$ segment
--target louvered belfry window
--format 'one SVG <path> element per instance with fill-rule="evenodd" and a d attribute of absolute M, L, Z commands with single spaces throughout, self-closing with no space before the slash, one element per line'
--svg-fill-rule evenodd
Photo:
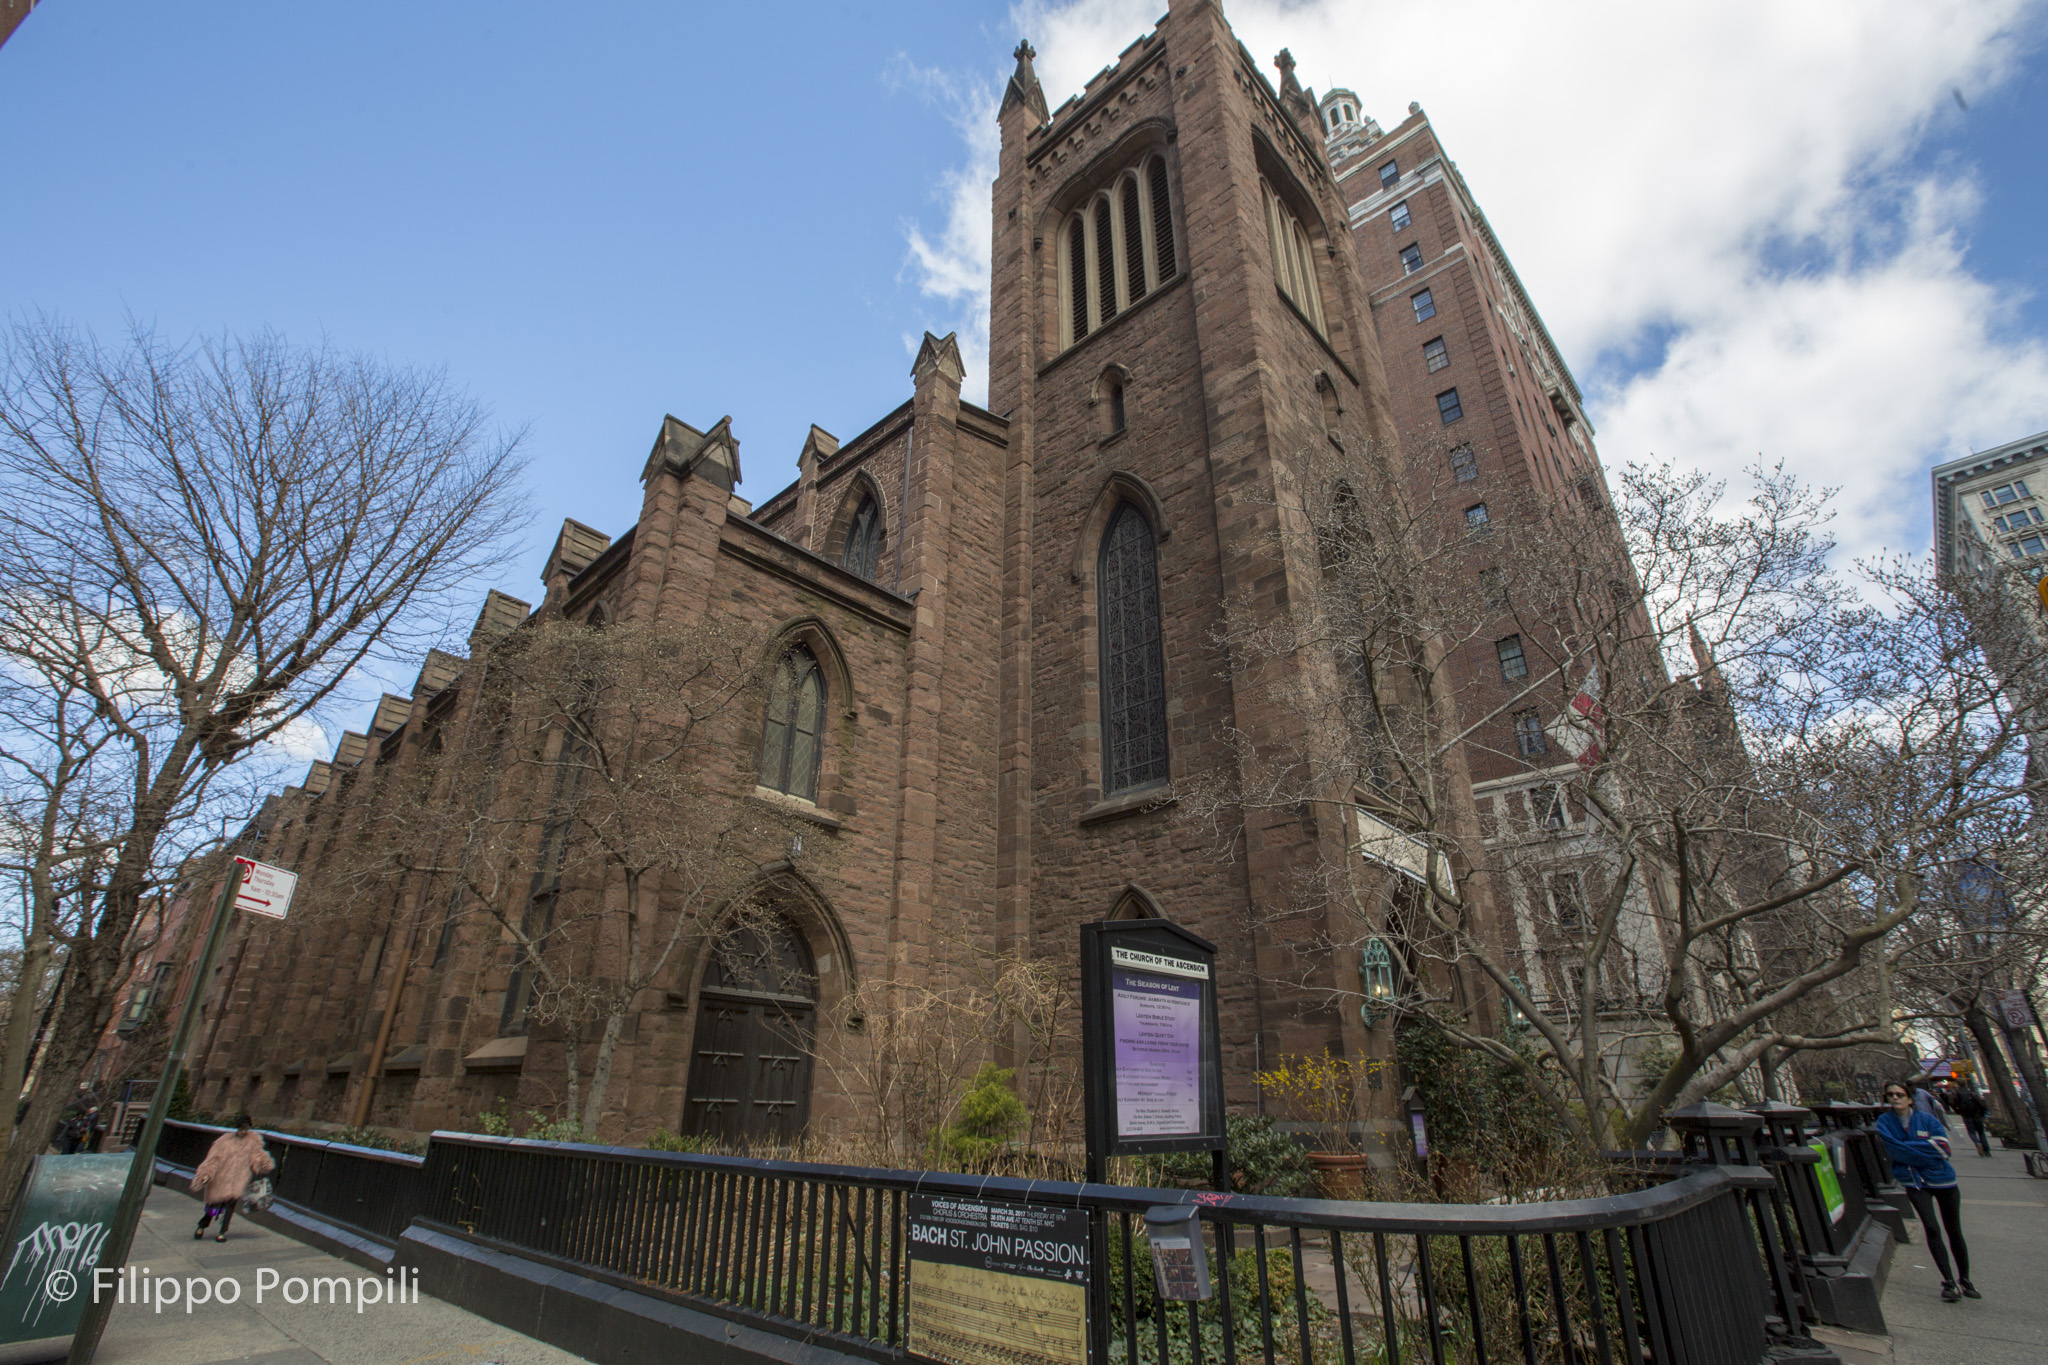
<path fill-rule="evenodd" d="M 1315 257 L 1311 241 L 1299 217 L 1263 178 L 1260 182 L 1265 204 L 1269 239 L 1276 285 L 1320 334 L 1326 331 L 1315 267 Z"/>
<path fill-rule="evenodd" d="M 1167 780 L 1168 774 L 1165 695 L 1154 531 L 1143 514 L 1127 501 L 1114 512 L 1103 539 L 1098 568 L 1098 592 L 1104 796 Z"/>
<path fill-rule="evenodd" d="M 864 494 L 847 531 L 841 562 L 842 568 L 874 582 L 876 568 L 880 560 L 883 538 L 881 510 L 873 494 L 869 492 Z"/>
<path fill-rule="evenodd" d="M 1171 209 L 1168 171 L 1163 157 L 1155 154 L 1111 179 L 1102 189 L 1076 208 L 1059 235 L 1062 347 L 1076 343 L 1177 276 L 1179 266 Z"/>
<path fill-rule="evenodd" d="M 771 681 L 764 723 L 758 782 L 761 786 L 809 800 L 815 799 L 825 704 L 824 678 L 814 655 L 799 645 L 784 655 Z"/>

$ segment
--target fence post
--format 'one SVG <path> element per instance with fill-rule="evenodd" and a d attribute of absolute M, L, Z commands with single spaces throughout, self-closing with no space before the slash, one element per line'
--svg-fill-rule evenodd
<path fill-rule="evenodd" d="M 1777 1178 L 1797 1218 L 1803 1246 L 1799 1259 L 1806 1302 L 1818 1321 L 1879 1335 L 1886 1331 L 1879 1295 L 1893 1247 L 1888 1229 L 1870 1219 L 1865 1212 L 1859 1182 L 1839 1183 L 1835 1144 L 1821 1143 L 1818 1150 L 1806 1138 L 1814 1114 L 1804 1107 L 1773 1101 L 1751 1107 L 1764 1121 L 1762 1156 Z M 1839 1220 L 1831 1211 L 1824 1191 L 1833 1183 L 1843 1198 Z"/>
<path fill-rule="evenodd" d="M 1667 1113 L 1667 1123 L 1680 1138 L 1686 1159 L 1708 1165 L 1762 1168 L 1756 1140 L 1765 1120 L 1758 1116 L 1712 1102 L 1702 1102 Z M 1749 1192 L 1749 1210 L 1763 1250 L 1778 1311 L 1777 1333 L 1785 1337 L 1806 1338 L 1805 1307 L 1791 1244 L 1794 1235 L 1784 1209 L 1781 1191 L 1775 1180 L 1768 1189 Z"/>
<path fill-rule="evenodd" d="M 1860 1186 L 1868 1213 L 1889 1230 L 1895 1242 L 1910 1244 L 1907 1194 L 1892 1180 L 1890 1160 L 1870 1125 L 1879 1111 L 1879 1106 L 1842 1101 L 1830 1101 L 1813 1106 L 1816 1115 L 1830 1128 L 1840 1134 L 1855 1178 Z"/>

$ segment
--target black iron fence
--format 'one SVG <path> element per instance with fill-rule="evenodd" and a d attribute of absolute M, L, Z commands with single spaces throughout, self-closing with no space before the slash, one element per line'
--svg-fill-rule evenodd
<path fill-rule="evenodd" d="M 272 1176 L 276 1198 L 288 1205 L 392 1246 L 419 1211 L 423 1157 L 271 1132 L 264 1129 L 265 1146 L 277 1166 Z M 157 1159 L 195 1170 L 213 1141 L 231 1129 L 209 1125 L 166 1122 L 159 1144 Z"/>
<path fill-rule="evenodd" d="M 1393 1365 L 1397 1362 L 1755 1365 L 1772 1325 L 1799 1321 L 1770 1218 L 1772 1176 L 1758 1168 L 1703 1170 L 1645 1191 L 1599 1199 L 1501 1207 L 1346 1203 L 865 1169 L 436 1134 L 428 1159 L 422 1221 L 627 1287 L 671 1295 L 728 1317 L 885 1361 L 901 1357 L 910 1331 L 905 1206 L 911 1194 L 1086 1209 L 1094 1215 L 1090 1324 L 1095 1360 L 1107 1365 L 1299 1360 L 1304 1365 Z M 1196 1203 L 1206 1230 L 1214 1297 L 1196 1305 L 1159 1299 L 1142 1222 L 1147 1207 Z"/>
<path fill-rule="evenodd" d="M 412 1221 L 629 1290 L 658 1295 L 744 1323 L 888 1363 L 906 1358 L 914 1331 L 908 1210 L 914 1195 L 1029 1205 L 1089 1214 L 1089 1358 L 1098 1365 L 1421 1365 L 1755 1365 L 1772 1341 L 1803 1336 L 1799 1233 L 1774 1174 L 1758 1163 L 1658 1168 L 1659 1183 L 1608 1198 L 1508 1206 L 1413 1205 L 1286 1199 L 792 1163 L 436 1133 L 426 1159 L 268 1132 L 280 1202 L 394 1245 Z M 1143 1216 L 1149 1207 L 1197 1205 L 1214 1294 L 1198 1304 L 1160 1298 Z M 190 1169 L 224 1128 L 167 1124 L 159 1158 Z"/>

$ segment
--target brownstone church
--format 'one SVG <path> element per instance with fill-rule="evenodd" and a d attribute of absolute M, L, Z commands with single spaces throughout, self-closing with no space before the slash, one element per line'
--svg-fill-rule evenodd
<path fill-rule="evenodd" d="M 569 520 L 547 563 L 539 606 L 491 593 L 464 657 L 430 655 L 409 698 L 387 697 L 370 727 L 265 809 L 260 857 L 288 866 L 376 791 L 375 769 L 413 761 L 423 732 L 462 716 L 492 645 L 531 619 L 740 619 L 774 636 L 787 676 L 732 740 L 753 759 L 752 796 L 800 819 L 808 842 L 832 849 L 813 871 L 763 850 L 786 978 L 732 981 L 701 953 L 641 999 L 622 1043 L 601 1130 L 614 1141 L 670 1132 L 785 1135 L 860 1109 L 865 1097 L 827 1078 L 766 1019 L 823 1032 L 849 1025 L 830 1005 L 856 982 L 929 981 L 975 945 L 1076 965 L 1080 924 L 1110 917 L 1165 916 L 1217 944 L 1229 1098 L 1249 1106 L 1259 1065 L 1288 1052 L 1390 1057 L 1393 1028 L 1358 1012 L 1359 954 L 1332 952 L 1305 979 L 1274 926 L 1291 870 L 1343 828 L 1302 809 L 1246 811 L 1230 830 L 1184 817 L 1175 782 L 1233 762 L 1230 736 L 1294 726 L 1285 667 L 1234 671 L 1217 655 L 1228 612 L 1284 612 L 1320 571 L 1279 533 L 1289 452 L 1333 448 L 1394 460 L 1406 433 L 1466 422 L 1455 478 L 1481 516 L 1600 477 L 1574 386 L 1498 246 L 1419 114 L 1386 136 L 1343 90 L 1315 102 L 1284 59 L 1276 88 L 1209 0 L 1172 0 L 1167 16 L 1057 111 L 1049 108 L 1024 45 L 1000 107 L 987 408 L 961 400 L 962 363 L 953 338 L 925 337 L 906 398 L 848 440 L 812 428 L 794 484 L 754 507 L 735 495 L 744 420 L 662 421 L 644 468 L 641 517 L 611 537 Z M 423 1129 L 460 1124 L 499 1101 L 545 1109 L 559 1100 L 544 1033 L 522 1017 L 516 955 L 488 919 L 450 921 L 413 887 L 376 912 L 237 926 L 197 1040 L 194 1096 L 207 1109 Z M 1458 774 L 1463 806 L 1516 799 L 1547 761 L 1500 716 Z M 1371 1095 L 1374 1122 L 1399 1127 L 1399 1086 Z M 1478 645 L 1474 677 L 1505 667 L 1505 646 Z M 1307 916 L 1293 920 L 1304 943 L 1324 932 Z"/>

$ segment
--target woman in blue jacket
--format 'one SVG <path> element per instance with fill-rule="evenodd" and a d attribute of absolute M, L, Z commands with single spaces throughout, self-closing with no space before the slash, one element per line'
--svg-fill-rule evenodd
<path fill-rule="evenodd" d="M 1891 1111 L 1878 1116 L 1875 1128 L 1890 1155 L 1894 1179 L 1906 1189 L 1924 1229 L 1930 1251 L 1943 1278 L 1941 1297 L 1951 1303 L 1964 1296 L 1974 1299 L 1983 1297 L 1971 1283 L 1968 1251 L 1961 1230 L 1957 1176 L 1949 1160 L 1951 1154 L 1949 1134 L 1943 1121 L 1916 1109 L 1909 1086 L 1896 1082 L 1886 1085 L 1883 1096 Z M 1936 1209 L 1956 1263 L 1953 1273 L 1936 1220 Z"/>

